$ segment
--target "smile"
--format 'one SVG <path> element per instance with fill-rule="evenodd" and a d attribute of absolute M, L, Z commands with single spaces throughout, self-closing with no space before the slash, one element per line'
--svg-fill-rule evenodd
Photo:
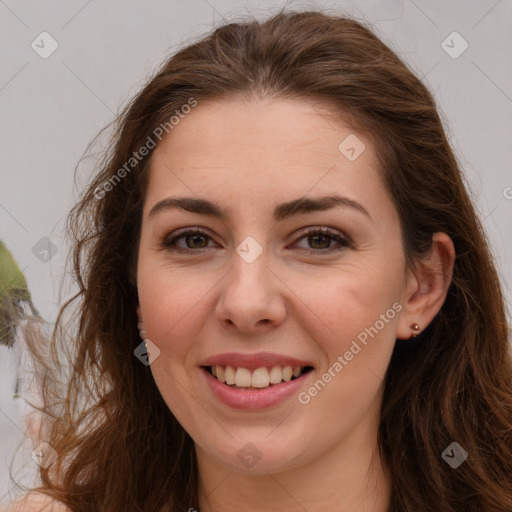
<path fill-rule="evenodd" d="M 239 367 L 217 365 L 200 368 L 212 397 L 230 408 L 247 411 L 255 411 L 264 410 L 282 404 L 308 386 L 308 381 L 314 375 L 314 368 L 310 366 L 304 367 L 299 367 L 299 376 L 294 376 L 292 367 L 280 367 L 275 365 L 271 367 L 258 367 L 252 371 L 244 367 Z M 250 385 L 237 386 L 237 376 L 239 384 L 249 384 L 250 378 Z M 229 384 L 225 381 L 227 377 L 234 384 Z M 269 382 L 271 378 L 276 381 L 279 377 L 279 382 Z M 253 378 L 255 383 L 261 387 L 253 386 Z M 224 376 L 224 383 L 220 380 Z M 216 375 L 212 375 L 215 370 Z"/>
<path fill-rule="evenodd" d="M 242 367 L 237 367 L 226 365 L 214 365 L 205 368 L 209 373 L 219 381 L 224 384 L 235 389 L 240 389 L 251 390 L 268 388 L 282 383 L 291 381 L 312 370 L 311 366 L 300 367 L 300 366 L 293 367 L 289 365 L 284 366 L 276 365 L 269 367 L 260 367 L 253 370 Z"/>

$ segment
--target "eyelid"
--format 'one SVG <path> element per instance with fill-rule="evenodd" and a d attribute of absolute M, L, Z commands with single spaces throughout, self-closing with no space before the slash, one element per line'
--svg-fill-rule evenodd
<path fill-rule="evenodd" d="M 293 234 L 294 238 L 298 237 L 302 237 L 311 233 L 315 234 L 316 233 L 320 233 L 332 236 L 338 236 L 345 239 L 347 242 L 351 242 L 351 238 L 340 230 L 323 225 L 317 225 L 315 226 L 307 226 L 298 230 Z"/>
<path fill-rule="evenodd" d="M 346 248 L 353 248 L 353 242 L 351 238 L 337 229 L 326 226 L 309 226 L 300 230 L 294 234 L 295 243 L 308 236 L 322 235 L 326 236 L 338 244 L 338 247 L 331 247 L 327 249 L 307 249 L 301 248 L 302 251 L 311 254 L 326 254 L 339 251 Z"/>
<path fill-rule="evenodd" d="M 181 228 L 165 236 L 162 241 L 162 246 L 167 248 L 171 247 L 174 242 L 178 239 L 188 235 L 195 234 L 199 234 L 209 238 L 213 241 L 213 236 L 205 229 L 201 227 L 197 226 L 188 226 L 190 227 Z M 177 251 L 199 252 L 196 250 L 191 249 L 187 250 L 178 248 Z"/>
<path fill-rule="evenodd" d="M 325 235 L 338 244 L 338 247 L 331 247 L 327 249 L 312 249 L 298 248 L 303 252 L 320 255 L 338 251 L 345 248 L 353 247 L 353 243 L 351 238 L 338 230 L 327 226 L 307 226 L 293 233 L 295 243 L 308 236 L 321 235 Z M 190 227 L 181 228 L 173 232 L 169 235 L 165 236 L 161 244 L 164 249 L 171 249 L 176 252 L 187 253 L 187 254 L 204 252 L 204 251 L 213 247 L 208 247 L 197 249 L 188 249 L 180 248 L 175 245 L 176 240 L 186 236 L 195 235 L 201 235 L 213 241 L 215 241 L 212 235 L 204 228 L 197 226 L 188 226 Z"/>

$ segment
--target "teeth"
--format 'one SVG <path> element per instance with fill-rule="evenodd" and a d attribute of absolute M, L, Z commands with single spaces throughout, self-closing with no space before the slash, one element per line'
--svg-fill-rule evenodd
<path fill-rule="evenodd" d="M 282 371 L 280 366 L 274 366 L 271 368 L 270 375 L 270 383 L 275 384 L 281 382 L 282 378 Z"/>
<path fill-rule="evenodd" d="M 249 370 L 245 368 L 238 368 L 236 372 L 235 379 L 235 384 L 240 387 L 250 387 L 251 385 L 251 375 L 250 370 Z"/>
<path fill-rule="evenodd" d="M 241 388 L 264 388 L 268 387 L 272 384 L 277 384 L 290 381 L 292 377 L 296 378 L 300 376 L 301 372 L 301 367 L 281 366 L 274 366 L 270 368 L 262 367 L 256 369 L 252 371 L 246 368 L 240 367 L 214 365 L 211 369 L 212 375 L 220 381 L 230 386 L 235 386 Z"/>
<path fill-rule="evenodd" d="M 269 373 L 265 367 L 255 369 L 253 373 L 251 382 L 253 387 L 261 388 L 268 387 L 270 382 L 269 377 Z"/>
<path fill-rule="evenodd" d="M 235 383 L 235 370 L 234 368 L 230 366 L 226 366 L 225 375 L 225 380 L 226 384 L 230 385 L 234 385 Z"/>
<path fill-rule="evenodd" d="M 285 366 L 283 369 L 283 380 L 287 382 L 291 380 L 293 372 L 293 370 L 291 366 Z"/>
<path fill-rule="evenodd" d="M 215 369 L 216 367 L 216 376 L 219 381 L 223 383 L 226 382 L 225 372 L 222 366 L 214 366 Z"/>

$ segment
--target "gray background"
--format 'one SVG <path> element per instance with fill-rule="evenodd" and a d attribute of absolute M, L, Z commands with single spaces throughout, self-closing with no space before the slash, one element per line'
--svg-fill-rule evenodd
<path fill-rule="evenodd" d="M 284 2 L 227 0 L 124 1 L 94 0 L 38 1 L 0 0 L 0 97 L 2 150 L 0 154 L 0 238 L 6 243 L 26 276 L 34 303 L 46 321 L 54 321 L 60 303 L 73 292 L 70 284 L 61 287 L 67 250 L 63 238 L 65 217 L 93 166 L 87 162 L 79 166 L 76 187 L 74 183 L 74 169 L 92 137 L 111 120 L 166 55 L 226 20 L 252 13 L 259 18 L 276 11 Z M 286 2 L 289 9 L 300 10 L 317 7 L 370 21 L 380 37 L 404 58 L 435 94 L 446 127 L 473 194 L 480 215 L 490 237 L 507 298 L 511 303 L 512 261 L 512 175 L 509 164 L 512 159 L 512 29 L 512 0 L 397 0 L 365 1 Z M 7 473 L 14 447 L 23 440 L 23 403 L 12 399 L 14 354 L 0 346 L 0 503 L 11 489 Z M 39 35 L 45 30 L 59 43 L 56 51 L 45 60 L 31 47 L 31 43 L 42 45 Z M 46 263 L 32 252 L 43 237 L 50 238 L 57 251 Z M 27 451 L 18 471 L 30 473 L 36 468 Z M 468 44 L 467 50 L 455 59 L 445 51 L 460 52 L 464 43 L 458 36 L 446 38 L 456 30 Z"/>

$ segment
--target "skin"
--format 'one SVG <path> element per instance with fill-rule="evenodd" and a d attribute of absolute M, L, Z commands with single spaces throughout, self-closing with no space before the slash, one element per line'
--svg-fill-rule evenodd
<path fill-rule="evenodd" d="M 195 442 L 200 480 L 200 512 L 263 511 L 386 511 L 389 503 L 391 477 L 377 452 L 377 433 L 384 378 L 396 338 L 409 339 L 414 322 L 423 330 L 442 307 L 450 283 L 455 253 L 449 236 L 436 232 L 431 253 L 413 272 L 406 269 L 398 215 L 380 177 L 375 151 L 369 139 L 349 126 L 326 115 L 325 105 L 302 100 L 230 99 L 199 103 L 163 140 L 151 157 L 149 184 L 144 206 L 137 273 L 139 299 L 138 316 L 147 336 L 161 351 L 150 367 L 163 399 Z M 353 340 L 397 303 L 402 308 L 307 405 L 299 402 L 297 395 L 265 411 L 234 410 L 218 401 L 210 391 L 198 365 L 207 357 L 229 351 L 250 353 L 268 351 L 310 361 L 315 367 L 300 391 L 308 390 L 350 347 Z M 370 216 L 347 206 L 297 215 L 276 223 L 272 216 L 275 205 L 306 196 L 310 198 L 334 194 L 348 197 L 362 205 Z M 178 209 L 166 209 L 150 217 L 149 212 L 161 199 L 182 196 L 206 198 L 231 211 L 226 220 Z M 201 227 L 209 237 L 176 242 L 190 253 L 180 253 L 161 244 L 180 228 Z M 348 246 L 322 254 L 322 248 L 339 246 L 335 240 L 312 238 L 302 231 L 326 225 L 353 242 Z M 367 147 L 355 161 L 349 161 L 337 148 L 349 134 L 355 134 Z M 247 236 L 252 236 L 264 251 L 249 265 L 235 250 Z M 236 455 L 248 441 L 256 446 L 262 459 L 247 468 Z"/>

